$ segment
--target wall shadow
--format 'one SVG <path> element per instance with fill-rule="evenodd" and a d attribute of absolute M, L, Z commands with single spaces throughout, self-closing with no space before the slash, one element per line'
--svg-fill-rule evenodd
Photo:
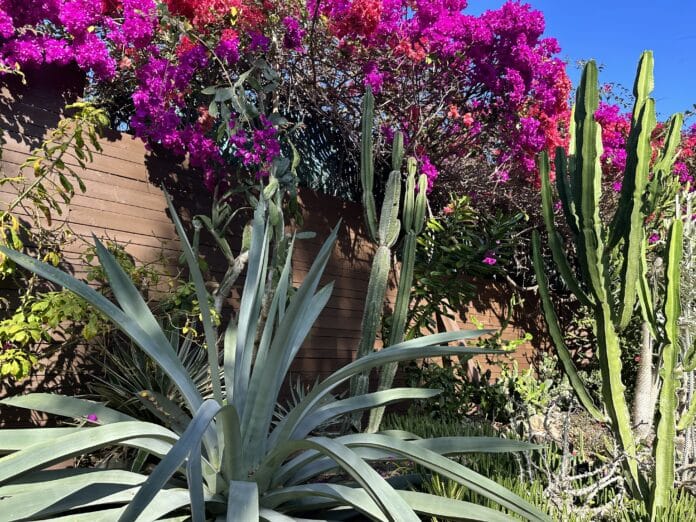
<path fill-rule="evenodd" d="M 76 101 L 83 94 L 86 80 L 84 74 L 75 66 L 60 67 L 56 66 L 42 67 L 40 71 L 31 69 L 25 70 L 26 82 L 22 82 L 21 77 L 13 75 L 0 76 L 0 128 L 6 136 L 19 143 L 35 148 L 41 144 L 41 139 L 47 130 L 55 127 L 60 120 L 65 106 Z"/>

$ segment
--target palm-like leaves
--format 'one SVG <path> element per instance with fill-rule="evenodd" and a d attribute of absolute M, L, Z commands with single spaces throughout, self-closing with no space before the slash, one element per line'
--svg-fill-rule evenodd
<path fill-rule="evenodd" d="M 114 304 L 84 284 L 50 266 L 5 248 L 2 252 L 22 266 L 77 293 L 106 315 L 171 378 L 184 398 L 188 411 L 154 401 L 167 428 L 138 420 L 97 403 L 66 397 L 38 394 L 6 399 L 0 403 L 79 419 L 96 414 L 100 427 L 6 430 L 0 431 L 0 452 L 9 454 L 0 459 L 0 512 L 13 514 L 14 519 L 67 515 L 80 520 L 74 509 L 90 510 L 89 520 L 156 520 L 187 508 L 195 521 L 214 515 L 235 521 L 286 520 L 312 512 L 347 508 L 376 520 L 419 521 L 417 513 L 467 520 L 505 520 L 504 513 L 462 502 L 437 498 L 423 493 L 397 491 L 369 465 L 370 461 L 408 459 L 467 486 L 530 520 L 543 520 L 545 516 L 524 500 L 443 455 L 479 451 L 522 451 L 534 448 L 526 443 L 492 439 L 449 438 L 425 440 L 400 432 L 371 435 L 356 434 L 334 439 L 309 436 L 318 426 L 337 416 L 387 405 L 395 401 L 432 396 L 432 390 L 394 389 L 326 403 L 334 389 L 362 372 L 390 363 L 426 357 L 492 353 L 446 343 L 480 337 L 486 330 L 434 335 L 400 343 L 347 365 L 313 388 L 275 427 L 273 421 L 274 408 L 287 373 L 304 340 L 329 298 L 333 286 L 318 287 L 336 236 L 336 229 L 321 249 L 302 285 L 289 297 L 290 255 L 286 261 L 265 322 L 259 321 L 269 259 L 271 233 L 262 200 L 255 214 L 249 266 L 237 324 L 230 325 L 220 343 L 213 338 L 206 290 L 192 251 L 170 202 L 170 208 L 199 294 L 213 386 L 213 399 L 205 400 L 177 357 L 177 353 L 136 290 L 109 253 L 97 242 L 97 251 L 111 283 L 118 304 Z M 162 459 L 151 475 L 106 470 L 44 470 L 48 466 L 74 456 L 113 445 L 128 445 Z M 344 485 L 316 483 L 317 476 L 338 468 L 352 478 Z M 187 488 L 176 487 L 171 477 L 186 478 Z M 220 369 L 217 355 L 220 347 L 225 357 Z M 39 494 L 51 483 L 52 495 Z"/>

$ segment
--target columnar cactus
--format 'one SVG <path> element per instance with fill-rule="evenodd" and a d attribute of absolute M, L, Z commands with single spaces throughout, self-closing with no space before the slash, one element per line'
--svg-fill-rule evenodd
<path fill-rule="evenodd" d="M 675 115 L 670 121 L 665 144 L 651 172 L 651 137 L 656 125 L 654 101 L 649 95 L 653 87 L 653 58 L 651 52 L 645 52 L 641 58 L 634 88 L 635 102 L 627 148 L 627 160 L 618 207 L 609 225 L 603 223 L 598 212 L 601 190 L 601 129 L 594 116 L 599 102 L 597 68 L 593 61 L 585 66 L 579 88 L 571 126 L 571 140 L 568 157 L 562 148 L 556 150 L 556 183 L 564 214 L 575 243 L 579 268 L 576 275 L 565 255 L 563 241 L 555 226 L 548 157 L 544 154 L 540 162 L 543 213 L 553 259 L 564 282 L 593 316 L 602 383 L 602 409 L 595 406 L 573 364 L 551 303 L 541 253 L 539 237 L 536 233 L 533 242 L 533 256 L 546 322 L 562 363 L 580 401 L 596 419 L 608 421 L 622 451 L 626 454 L 625 465 L 626 478 L 633 494 L 647 502 L 654 520 L 668 501 L 674 480 L 674 442 L 679 372 L 678 359 L 679 278 L 682 243 L 682 222 L 675 218 L 671 227 L 664 293 L 657 301 L 664 304 L 662 314 L 655 313 L 652 292 L 647 276 L 647 243 L 645 221 L 657 199 L 658 184 L 670 174 L 676 156 L 682 122 L 682 115 Z M 621 376 L 622 365 L 619 335 L 635 314 L 638 302 L 649 335 L 647 345 L 650 355 L 645 362 L 649 375 L 646 390 L 635 392 L 644 394 L 650 406 L 648 419 L 631 419 Z M 651 422 L 655 414 L 653 385 L 659 378 L 661 382 L 659 401 L 654 476 L 649 481 L 639 473 L 635 426 L 643 422 Z M 652 372 L 653 339 L 660 355 L 660 372 Z"/>
<path fill-rule="evenodd" d="M 386 187 L 384 199 L 378 222 L 374 193 L 374 168 L 372 135 L 374 115 L 374 98 L 369 88 L 363 98 L 361 140 L 361 179 L 365 220 L 370 237 L 377 246 L 370 275 L 366 303 L 362 319 L 362 334 L 357 353 L 357 359 L 373 352 L 378 330 L 381 326 L 388 277 L 392 267 L 392 249 L 398 240 L 402 227 L 399 217 L 401 198 L 401 169 L 404 155 L 403 136 L 399 131 L 395 135 L 392 148 L 392 167 Z M 421 232 L 425 221 L 427 178 L 424 174 L 420 175 L 416 189 L 416 177 L 417 163 L 415 158 L 410 157 L 407 161 L 407 178 L 403 206 L 403 228 L 406 233 L 403 243 L 403 259 L 398 286 L 397 297 L 389 340 L 385 347 L 403 341 L 412 284 L 417 234 Z M 369 374 L 362 374 L 351 382 L 351 396 L 365 393 L 369 386 Z M 396 365 L 391 364 L 381 370 L 379 390 L 390 388 L 396 371 Z M 370 431 L 376 431 L 384 413 L 384 408 L 372 411 L 370 419 Z M 359 428 L 359 419 L 356 415 L 352 421 Z"/>
<path fill-rule="evenodd" d="M 405 232 L 402 250 L 402 261 L 394 310 L 387 347 L 403 342 L 407 324 L 408 311 L 410 302 L 417 242 L 417 238 L 423 229 L 427 204 L 427 175 L 421 174 L 418 180 L 418 185 L 416 191 L 416 176 L 417 164 L 415 158 L 409 158 L 407 162 L 407 174 L 406 189 L 404 197 L 403 220 L 402 226 Z M 378 391 L 387 390 L 392 386 L 398 365 L 394 363 L 390 363 L 381 369 Z M 378 432 L 384 413 L 384 407 L 371 410 L 368 428 L 368 432 Z"/>

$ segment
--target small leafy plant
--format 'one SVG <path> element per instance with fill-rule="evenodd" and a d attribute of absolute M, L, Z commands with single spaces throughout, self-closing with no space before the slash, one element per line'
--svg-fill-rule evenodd
<path fill-rule="evenodd" d="M 435 332 L 442 317 L 453 318 L 453 311 L 465 309 L 477 293 L 476 281 L 503 277 L 511 264 L 515 248 L 515 237 L 520 231 L 523 214 L 507 215 L 500 211 L 493 215 L 478 213 L 467 196 L 453 197 L 450 203 L 444 208 L 441 215 L 432 217 L 426 221 L 425 230 L 418 238 L 414 270 L 413 306 L 409 311 L 409 334 L 414 335 L 423 330 Z"/>
<path fill-rule="evenodd" d="M 14 194 L 14 199 L 0 211 L 0 244 L 18 250 L 31 250 L 37 252 L 47 262 L 57 267 L 62 261 L 61 249 L 69 242 L 69 233 L 61 227 L 51 227 L 55 215 L 61 215 L 78 190 L 83 193 L 86 188 L 79 171 L 92 161 L 94 153 L 102 151 L 98 140 L 108 120 L 103 110 L 87 102 L 78 102 L 65 107 L 70 114 L 62 118 L 58 124 L 22 164 L 18 175 L 0 177 L 0 185 Z M 11 280 L 18 290 L 18 300 L 2 304 L 9 313 L 0 323 L 0 378 L 18 380 L 27 377 L 35 367 L 42 355 L 37 347 L 51 339 L 45 326 L 57 326 L 67 315 L 84 324 L 84 336 L 96 335 L 97 315 L 87 317 L 89 310 L 78 298 L 59 292 L 49 292 L 36 286 L 34 277 L 17 270 L 11 260 L 0 253 L 0 279 Z"/>

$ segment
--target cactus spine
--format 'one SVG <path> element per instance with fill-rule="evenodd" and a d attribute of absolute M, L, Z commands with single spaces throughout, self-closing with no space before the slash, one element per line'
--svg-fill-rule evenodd
<path fill-rule="evenodd" d="M 653 179 L 649 180 L 651 156 L 651 137 L 656 124 L 654 101 L 649 96 L 653 86 L 653 53 L 645 52 L 641 57 L 634 89 L 635 103 L 627 146 L 627 160 L 617 212 L 607 227 L 598 216 L 601 191 L 601 129 L 594 117 L 599 102 L 597 69 L 593 61 L 586 64 L 579 87 L 571 125 L 571 140 L 568 157 L 561 147 L 556 152 L 556 183 L 564 214 L 575 241 L 580 272 L 575 276 L 564 253 L 563 241 L 555 226 L 547 155 L 543 154 L 540 162 L 543 214 L 553 258 L 566 285 L 590 311 L 594 319 L 602 381 L 602 403 L 619 446 L 626 455 L 625 472 L 632 494 L 647 501 L 653 517 L 665 505 L 674 482 L 674 445 L 677 375 L 676 343 L 679 293 L 679 260 L 681 256 L 681 221 L 675 220 L 672 227 L 664 309 L 664 322 L 659 323 L 653 307 L 652 291 L 647 279 L 647 245 L 644 222 L 657 200 L 660 181 L 670 175 L 680 138 L 681 114 L 670 119 L 666 142 L 653 169 Z M 652 490 L 638 470 L 637 447 L 634 435 L 635 419 L 631 419 L 624 392 L 619 334 L 633 317 L 638 302 L 651 339 L 660 342 L 662 388 L 659 399 L 660 418 L 655 449 L 656 466 Z M 581 402 L 595 418 L 602 419 L 602 414 L 594 405 L 574 366 L 564 342 L 549 296 L 538 236 L 534 236 L 533 256 L 545 317 L 560 359 Z M 648 379 L 649 389 L 643 392 L 651 395 L 653 379 Z M 618 279 L 618 286 L 611 282 Z M 644 363 L 651 365 L 651 358 Z"/>

